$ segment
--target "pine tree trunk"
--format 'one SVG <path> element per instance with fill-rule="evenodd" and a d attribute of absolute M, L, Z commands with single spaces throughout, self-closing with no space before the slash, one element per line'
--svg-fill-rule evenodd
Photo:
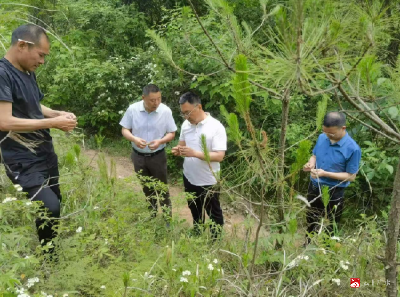
<path fill-rule="evenodd" d="M 282 111 L 281 132 L 279 144 L 279 174 L 281 182 L 278 186 L 278 208 L 279 220 L 282 221 L 284 220 L 284 208 L 285 204 L 284 199 L 285 197 L 284 193 L 285 159 L 285 152 L 286 140 L 287 128 L 289 112 L 289 104 L 290 100 L 289 91 L 287 90 L 282 102 Z"/>
<path fill-rule="evenodd" d="M 389 215 L 388 223 L 387 236 L 387 242 L 385 256 L 385 265 L 387 269 L 385 271 L 387 283 L 387 297 L 397 297 L 397 241 L 399 233 L 400 221 L 400 160 L 399 162 L 393 186 L 393 193 L 391 203 L 391 207 Z"/>

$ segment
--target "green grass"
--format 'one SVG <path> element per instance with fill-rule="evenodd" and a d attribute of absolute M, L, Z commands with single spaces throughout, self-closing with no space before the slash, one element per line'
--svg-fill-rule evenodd
<path fill-rule="evenodd" d="M 63 198 L 61 223 L 55 243 L 58 253 L 58 261 L 54 262 L 43 256 L 35 232 L 34 221 L 37 203 L 27 206 L 23 193 L 16 191 L 4 175 L 4 168 L 0 173 L 0 202 L 7 197 L 17 197 L 15 201 L 0 204 L 0 294 L 9 294 L 23 288 L 31 296 L 42 296 L 42 292 L 60 296 L 162 296 L 247 296 L 251 293 L 256 296 L 277 295 L 281 293 L 294 296 L 304 295 L 339 296 L 355 294 L 348 285 L 349 277 L 360 277 L 363 283 L 383 279 L 383 266 L 375 257 L 383 253 L 384 244 L 380 230 L 374 218 L 363 217 L 355 221 L 356 226 L 350 230 L 341 230 L 340 242 L 320 234 L 306 250 L 296 243 L 303 238 L 303 232 L 295 232 L 293 217 L 291 226 L 284 226 L 282 233 L 271 225 L 268 236 L 260 238 L 256 260 L 255 275 L 250 286 L 247 272 L 252 258 L 253 242 L 249 237 L 233 234 L 224 234 L 223 239 L 214 243 L 210 240 L 208 231 L 196 238 L 186 223 L 175 215 L 168 230 L 161 215 L 150 221 L 146 202 L 142 192 L 134 190 L 141 187 L 134 176 L 119 180 L 99 157 L 99 170 L 92 170 L 85 158 L 74 145 L 75 134 L 66 138 L 61 132 L 53 132 L 60 163 L 61 176 L 60 180 Z M 357 289 L 362 296 L 383 296 L 385 287 L 381 284 Z M 29 279 L 37 277 L 40 281 L 28 288 Z M 256 226 L 245 223 L 246 231 L 254 230 Z M 342 285 L 331 282 L 333 278 L 341 279 Z M 276 240 L 282 243 L 281 249 L 275 249 Z M 273 208 L 267 214 L 272 218 Z"/>

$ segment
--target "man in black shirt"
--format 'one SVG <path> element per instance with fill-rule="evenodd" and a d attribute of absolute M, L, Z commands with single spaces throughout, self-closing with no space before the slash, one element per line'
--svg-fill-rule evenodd
<path fill-rule="evenodd" d="M 49 54 L 50 46 L 48 37 L 43 29 L 34 25 L 24 25 L 19 27 L 12 33 L 11 46 L 4 57 L 0 61 L 0 143 L 2 158 L 8 176 L 14 184 L 19 184 L 33 201 L 42 201 L 44 207 L 52 218 L 59 218 L 61 197 L 58 181 L 59 173 L 58 169 L 57 156 L 54 151 L 49 128 L 55 128 L 65 131 L 72 131 L 77 124 L 75 114 L 53 110 L 44 106 L 40 102 L 44 96 L 37 84 L 34 71 L 44 63 L 45 56 Z M 40 242 L 45 245 L 55 237 L 54 228 L 57 220 L 49 220 L 37 219 L 36 223 Z M 34 144 L 33 148 L 28 148 L 16 141 L 19 137 L 23 142 Z"/>

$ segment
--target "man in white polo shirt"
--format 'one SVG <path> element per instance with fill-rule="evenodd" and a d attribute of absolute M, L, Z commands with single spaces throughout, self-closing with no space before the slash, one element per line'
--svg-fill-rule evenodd
<path fill-rule="evenodd" d="M 141 171 L 141 175 L 155 178 L 155 179 L 167 184 L 167 163 L 166 154 L 164 149 L 166 144 L 174 139 L 177 128 L 173 118 L 171 109 L 161 102 L 162 99 L 160 90 L 155 84 L 148 84 L 143 90 L 142 101 L 137 102 L 129 106 L 120 123 L 122 127 L 122 135 L 128 140 L 132 142 L 133 151 L 131 157 L 136 172 Z M 152 216 L 155 217 L 157 212 L 157 199 L 155 196 L 155 190 L 143 185 L 143 190 L 150 203 L 149 208 L 152 212 Z M 166 214 L 170 217 L 172 209 L 168 189 L 160 200 L 160 204 Z"/>
<path fill-rule="evenodd" d="M 225 129 L 221 123 L 203 110 L 201 103 L 201 99 L 195 94 L 191 92 L 187 92 L 181 96 L 179 101 L 181 112 L 181 116 L 186 119 L 182 125 L 179 144 L 171 150 L 174 155 L 184 157 L 183 172 L 183 176 L 185 192 L 193 193 L 196 198 L 188 200 L 188 205 L 192 213 L 195 230 L 199 232 L 205 218 L 204 209 L 215 224 L 211 230 L 214 238 L 218 236 L 222 229 L 224 222 L 223 215 L 219 200 L 219 193 L 213 186 L 217 184 L 216 176 L 220 173 L 220 163 L 224 158 L 227 147 L 227 138 Z M 211 168 L 205 160 L 203 150 L 202 152 L 201 137 L 204 133 L 210 157 L 210 161 Z"/>

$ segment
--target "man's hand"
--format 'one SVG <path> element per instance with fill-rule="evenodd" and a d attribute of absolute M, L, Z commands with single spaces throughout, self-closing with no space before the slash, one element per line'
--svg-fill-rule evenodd
<path fill-rule="evenodd" d="M 186 157 L 197 157 L 197 151 L 196 151 L 193 149 L 189 147 L 185 146 L 181 146 L 179 149 L 179 150 L 181 154 L 181 156 Z"/>
<path fill-rule="evenodd" d="M 311 177 L 315 179 L 317 179 L 321 177 L 324 177 L 326 175 L 326 171 L 325 171 L 322 169 L 311 169 Z"/>
<path fill-rule="evenodd" d="M 151 150 L 155 150 L 162 144 L 160 139 L 155 140 L 151 141 L 148 145 Z"/>
<path fill-rule="evenodd" d="M 309 161 L 309 162 L 306 163 L 303 167 L 303 171 L 308 172 L 309 172 L 313 169 L 315 168 L 315 163 L 313 163 Z"/>
<path fill-rule="evenodd" d="M 134 140 L 133 141 L 138 148 L 143 149 L 147 146 L 147 142 L 145 140 L 138 137 L 134 137 Z"/>
<path fill-rule="evenodd" d="M 177 146 L 172 148 L 171 151 L 174 156 L 181 156 L 181 150 L 180 152 L 181 146 L 179 145 Z"/>
<path fill-rule="evenodd" d="M 76 120 L 71 118 L 66 115 L 61 115 L 52 119 L 53 123 L 53 128 L 59 129 L 66 132 L 72 131 L 76 126 L 77 125 L 77 121 Z"/>
<path fill-rule="evenodd" d="M 60 115 L 64 116 L 68 116 L 66 117 L 70 119 L 76 120 L 76 118 L 75 114 L 74 114 L 70 112 L 60 111 Z"/>

